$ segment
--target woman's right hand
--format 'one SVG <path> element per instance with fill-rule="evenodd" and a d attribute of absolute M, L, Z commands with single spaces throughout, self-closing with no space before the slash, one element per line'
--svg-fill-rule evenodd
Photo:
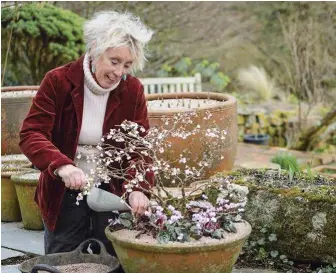
<path fill-rule="evenodd" d="M 70 189 L 77 190 L 82 190 L 86 184 L 86 178 L 84 173 L 81 169 L 70 164 L 66 165 L 64 165 L 58 168 L 57 172 L 58 176 L 60 176 L 65 184 L 66 187 Z"/>

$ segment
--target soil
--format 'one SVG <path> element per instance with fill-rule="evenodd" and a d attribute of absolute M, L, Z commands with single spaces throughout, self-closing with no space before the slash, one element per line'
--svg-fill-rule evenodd
<path fill-rule="evenodd" d="M 200 238 L 199 240 L 192 240 L 189 242 L 179 242 L 169 241 L 168 243 L 159 245 L 163 248 L 178 247 L 192 248 L 200 246 L 213 245 L 217 245 L 215 244 L 221 245 L 224 243 L 228 243 L 242 237 L 242 236 L 247 234 L 251 227 L 245 223 L 247 222 L 238 222 L 234 224 L 237 229 L 237 233 L 224 233 L 224 239 L 220 240 L 205 236 Z M 148 246 L 157 246 L 158 243 L 156 238 L 146 234 L 143 234 L 136 239 L 136 235 L 140 232 L 135 230 L 122 229 L 114 232 L 117 234 L 117 238 L 122 237 L 124 242 L 136 242 L 140 244 L 144 244 Z"/>
<path fill-rule="evenodd" d="M 111 269 L 109 266 L 101 264 L 91 263 L 81 263 L 77 264 L 71 264 L 58 266 L 54 266 L 62 273 L 98 273 L 96 272 L 103 273 L 107 273 L 111 271 Z M 48 271 L 39 271 L 39 273 L 51 273 Z"/>
<path fill-rule="evenodd" d="M 155 110 L 162 110 L 168 111 L 166 110 L 174 109 L 174 111 L 181 110 L 193 109 L 204 108 L 204 107 L 220 105 L 222 104 L 222 102 L 217 100 L 211 99 L 191 99 L 187 98 L 189 99 L 172 99 L 156 100 L 152 100 L 148 101 L 148 109 Z"/>

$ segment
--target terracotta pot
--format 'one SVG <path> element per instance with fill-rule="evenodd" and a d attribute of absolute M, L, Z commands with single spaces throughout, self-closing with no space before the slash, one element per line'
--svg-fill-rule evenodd
<path fill-rule="evenodd" d="M 22 154 L 14 154 L 16 155 L 11 155 L 1 156 L 1 167 L 4 168 L 19 167 L 26 168 L 30 168 L 33 166 L 32 164 L 26 156 Z"/>
<path fill-rule="evenodd" d="M 39 171 L 35 171 L 32 173 L 14 175 L 10 178 L 13 180 L 17 194 L 22 217 L 22 220 L 24 228 L 34 230 L 43 230 L 43 224 L 39 208 L 34 200 L 34 196 L 37 185 L 39 179 L 40 173 Z"/>
<path fill-rule="evenodd" d="M 1 168 L 1 221 L 8 222 L 14 222 L 21 221 L 21 214 L 17 195 L 15 187 L 13 182 L 11 179 L 12 174 L 20 174 L 34 171 L 33 169 L 18 167 L 5 167 L 7 166 Z"/>
<path fill-rule="evenodd" d="M 205 172 L 201 179 L 207 179 L 218 172 L 232 170 L 236 155 L 238 138 L 237 117 L 237 104 L 236 99 L 232 96 L 218 93 L 200 92 L 192 93 L 179 93 L 157 94 L 147 95 L 150 126 L 156 126 L 161 127 L 163 124 L 163 116 L 168 118 L 179 113 L 192 110 L 187 107 L 175 107 L 173 106 L 169 109 L 160 109 L 160 106 L 152 107 L 153 101 L 176 100 L 188 99 L 199 100 L 202 102 L 210 100 L 216 102 L 211 105 L 206 105 L 199 106 L 195 104 L 194 109 L 198 112 L 198 117 L 193 118 L 193 124 L 199 124 L 203 130 L 216 126 L 223 130 L 227 130 L 226 138 L 222 147 L 222 151 L 218 151 L 215 156 L 219 158 L 222 156 L 224 157 L 215 161 Z M 208 147 L 206 145 L 198 135 L 185 140 L 174 138 L 171 148 L 160 155 L 164 159 L 171 161 L 177 160 L 184 149 L 191 152 L 190 158 L 188 160 L 188 166 L 193 167 L 198 167 L 197 164 L 200 160 L 202 155 L 208 151 Z M 212 115 L 209 120 L 204 120 L 204 116 L 208 110 Z M 163 179 L 165 186 L 172 186 L 169 181 Z M 173 163 L 172 167 L 179 167 L 179 163 Z"/>
<path fill-rule="evenodd" d="M 16 154 L 21 153 L 19 146 L 19 133 L 22 123 L 28 112 L 30 108 L 33 98 L 37 92 L 38 86 L 15 86 L 11 87 L 7 87 L 1 88 L 1 125 L 2 129 L 1 150 L 1 155 L 10 154 Z"/>
<path fill-rule="evenodd" d="M 230 233 L 226 234 L 226 238 L 220 240 L 208 238 L 207 242 L 198 241 L 182 243 L 176 243 L 160 244 L 155 240 L 140 239 L 134 239 L 138 231 L 124 229 L 119 231 L 111 232 L 108 226 L 105 230 L 105 234 L 112 243 L 121 264 L 126 273 L 186 273 L 195 272 L 218 273 L 230 273 L 236 261 L 244 243 L 251 232 L 251 226 L 246 222 L 236 224 L 237 233 Z"/>

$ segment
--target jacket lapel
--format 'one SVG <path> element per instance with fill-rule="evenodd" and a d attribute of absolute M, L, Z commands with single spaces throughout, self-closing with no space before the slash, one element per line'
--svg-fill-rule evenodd
<path fill-rule="evenodd" d="M 74 84 L 74 88 L 72 89 L 71 94 L 72 99 L 75 110 L 76 117 L 78 129 L 77 127 L 78 136 L 80 131 L 82 123 L 83 110 L 84 100 L 84 75 L 83 66 L 84 56 L 83 56 L 80 58 L 72 64 L 68 71 L 67 78 Z"/>

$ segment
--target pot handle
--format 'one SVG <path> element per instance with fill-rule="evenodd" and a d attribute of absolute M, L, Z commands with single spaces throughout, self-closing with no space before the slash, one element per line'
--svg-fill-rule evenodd
<path fill-rule="evenodd" d="M 105 247 L 103 243 L 99 240 L 95 238 L 89 238 L 81 243 L 73 252 L 78 253 L 81 255 L 90 255 L 92 254 L 84 253 L 83 251 L 85 246 L 88 247 L 90 243 L 97 243 L 99 245 L 100 249 L 100 254 L 98 255 L 110 255 L 107 252 Z"/>
<path fill-rule="evenodd" d="M 50 273 L 62 273 L 59 270 L 52 266 L 45 264 L 36 264 L 32 269 L 31 273 L 37 273 L 41 270 L 42 272 L 42 270 Z"/>

